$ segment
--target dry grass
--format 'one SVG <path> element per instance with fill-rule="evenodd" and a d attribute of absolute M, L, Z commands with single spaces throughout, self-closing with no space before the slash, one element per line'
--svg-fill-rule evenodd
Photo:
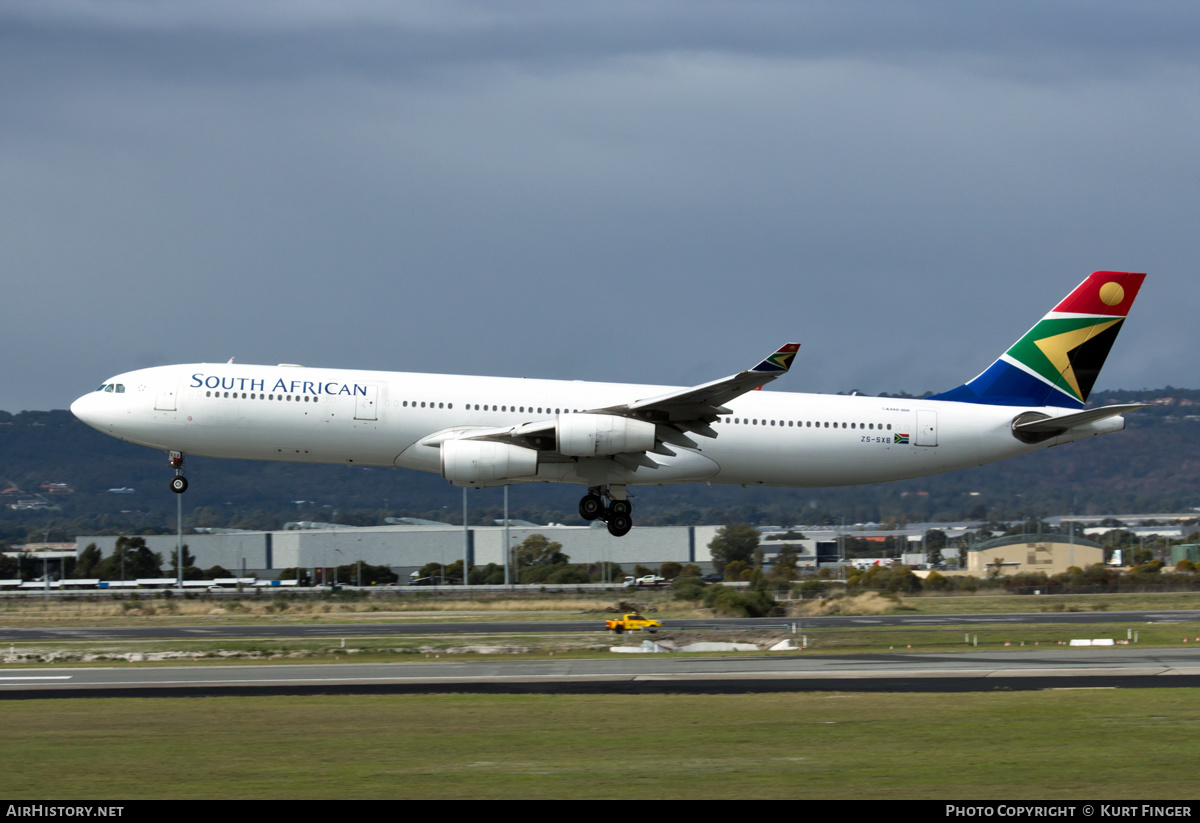
<path fill-rule="evenodd" d="M 419 602 L 399 602 L 395 611 L 427 611 L 431 612 L 454 611 L 490 612 L 547 611 L 582 611 L 603 609 L 613 604 L 613 597 L 575 598 L 516 598 L 504 597 L 495 599 L 483 598 L 472 600 L 453 600 L 437 601 L 423 600 Z"/>
<path fill-rule="evenodd" d="M 143 594 L 134 597 L 81 599 L 54 599 L 14 598 L 0 600 L 0 619 L 10 625 L 55 623 L 148 617 L 165 618 L 211 619 L 224 622 L 241 618 L 271 617 L 284 620 L 332 617 L 352 620 L 357 617 L 409 619 L 427 617 L 532 616 L 537 619 L 558 615 L 575 615 L 615 608 L 616 602 L 611 596 L 590 598 L 545 596 L 523 597 L 481 595 L 471 599 L 456 597 L 433 598 L 408 595 L 374 595 L 365 597 L 273 595 L 165 597 Z"/>
<path fill-rule="evenodd" d="M 881 615 L 890 613 L 900 605 L 899 599 L 885 597 L 875 592 L 867 592 L 853 597 L 838 597 L 817 601 L 807 601 L 791 605 L 788 610 L 789 616 L 805 617 L 855 615 Z"/>

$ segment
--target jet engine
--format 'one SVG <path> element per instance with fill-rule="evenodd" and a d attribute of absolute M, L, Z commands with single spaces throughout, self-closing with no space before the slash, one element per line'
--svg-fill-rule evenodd
<path fill-rule="evenodd" d="M 460 486 L 488 486 L 507 479 L 523 478 L 535 475 L 538 467 L 537 451 L 509 444 L 478 440 L 455 440 L 443 441 L 440 448 L 442 476 L 453 484 Z"/>
<path fill-rule="evenodd" d="M 572 413 L 559 415 L 556 424 L 556 433 L 559 453 L 569 456 L 591 457 L 652 450 L 655 445 L 655 427 L 653 423 L 612 415 Z"/>

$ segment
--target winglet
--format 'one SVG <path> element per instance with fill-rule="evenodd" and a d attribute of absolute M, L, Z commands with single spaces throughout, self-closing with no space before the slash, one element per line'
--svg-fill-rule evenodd
<path fill-rule="evenodd" d="M 800 347 L 800 343 L 787 343 L 748 371 L 758 373 L 782 374 L 788 371 L 797 352 Z"/>

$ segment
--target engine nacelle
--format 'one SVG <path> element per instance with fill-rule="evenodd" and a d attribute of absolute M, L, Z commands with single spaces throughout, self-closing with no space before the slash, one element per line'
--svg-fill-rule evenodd
<path fill-rule="evenodd" d="M 536 474 L 538 465 L 537 451 L 505 443 L 476 440 L 449 440 L 442 443 L 440 448 L 442 477 L 459 486 L 488 486 L 507 479 L 526 478 Z"/>
<path fill-rule="evenodd" d="M 559 452 L 564 455 L 586 457 L 602 456 L 652 450 L 655 445 L 655 424 L 613 415 L 589 414 L 562 414 L 557 417 L 556 432 Z"/>

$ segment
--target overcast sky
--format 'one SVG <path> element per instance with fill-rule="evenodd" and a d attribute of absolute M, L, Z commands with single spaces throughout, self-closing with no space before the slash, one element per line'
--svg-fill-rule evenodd
<path fill-rule="evenodd" d="M 938 392 L 975 376 L 1093 269 L 1145 271 L 1149 276 L 1096 389 L 1200 385 L 1200 3 L 1096 2 L 488 2 L 0 0 L 0 410 L 62 408 L 115 373 L 155 364 L 228 361 L 679 384 L 695 384 L 746 368 L 787 340 L 803 343 L 791 373 L 771 388 L 786 391 Z"/>

